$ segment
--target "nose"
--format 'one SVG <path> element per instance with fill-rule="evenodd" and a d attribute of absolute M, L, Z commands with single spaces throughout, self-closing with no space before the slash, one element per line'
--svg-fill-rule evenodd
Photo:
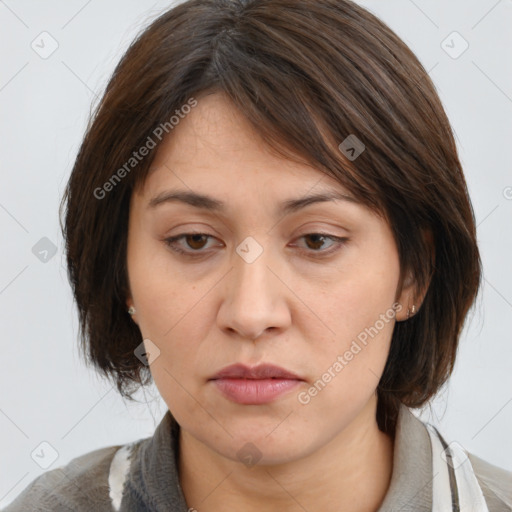
<path fill-rule="evenodd" d="M 291 319 L 287 298 L 288 289 L 278 275 L 269 257 L 269 251 L 263 250 L 262 254 L 254 261 L 249 263 L 235 253 L 233 260 L 233 267 L 226 277 L 223 290 L 224 296 L 218 312 L 218 324 L 221 329 L 232 334 L 237 333 L 242 339 L 254 340 L 266 332 L 280 332 L 290 325 Z"/>

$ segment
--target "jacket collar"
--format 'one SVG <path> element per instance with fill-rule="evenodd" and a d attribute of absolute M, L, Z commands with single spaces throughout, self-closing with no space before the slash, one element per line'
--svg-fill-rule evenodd
<path fill-rule="evenodd" d="M 387 493 L 378 512 L 430 510 L 432 505 L 432 459 L 430 439 L 425 425 L 413 414 L 409 408 L 402 404 L 399 412 L 395 434 L 392 477 Z"/>
<path fill-rule="evenodd" d="M 130 470 L 130 475 L 127 481 L 127 489 L 129 505 L 127 510 L 166 512 L 170 510 L 178 512 L 187 512 L 188 508 L 180 485 L 178 473 L 178 448 L 179 426 L 176 421 L 168 410 L 154 432 L 153 436 L 142 441 L 133 454 L 133 460 Z"/>

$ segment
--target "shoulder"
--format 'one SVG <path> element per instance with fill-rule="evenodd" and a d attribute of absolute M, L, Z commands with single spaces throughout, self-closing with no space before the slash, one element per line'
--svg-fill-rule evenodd
<path fill-rule="evenodd" d="M 92 451 L 71 460 L 68 464 L 46 472 L 36 478 L 21 492 L 16 499 L 5 508 L 2 512 L 20 512 L 29 510 L 41 512 L 50 511 L 54 512 L 74 510 L 94 510 L 99 512 L 112 510 L 112 500 L 110 495 L 109 478 L 112 463 L 120 459 L 115 455 L 119 452 L 125 452 L 132 444 L 111 446 Z"/>
<path fill-rule="evenodd" d="M 473 454 L 468 453 L 468 457 L 481 488 L 488 506 L 490 512 L 497 511 L 512 511 L 512 472 L 491 464 Z"/>
<path fill-rule="evenodd" d="M 456 442 L 448 443 L 435 427 L 414 414 L 412 410 L 403 406 L 400 411 L 396 430 L 393 479 L 395 493 L 387 501 L 394 506 L 382 510 L 431 510 L 433 498 L 440 499 L 456 499 L 465 504 L 479 498 L 485 502 L 488 512 L 512 512 L 512 472 L 492 464 L 474 454 L 467 451 Z M 412 502 L 415 508 L 407 508 Z M 412 488 L 412 496 L 408 495 Z"/>

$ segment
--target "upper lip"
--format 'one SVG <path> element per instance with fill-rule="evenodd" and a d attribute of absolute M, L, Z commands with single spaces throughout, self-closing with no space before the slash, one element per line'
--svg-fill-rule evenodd
<path fill-rule="evenodd" d="M 210 380 L 225 378 L 265 379 L 276 378 L 302 380 L 299 376 L 285 369 L 275 365 L 263 363 L 256 366 L 250 367 L 243 364 L 237 363 L 225 367 L 215 374 Z"/>

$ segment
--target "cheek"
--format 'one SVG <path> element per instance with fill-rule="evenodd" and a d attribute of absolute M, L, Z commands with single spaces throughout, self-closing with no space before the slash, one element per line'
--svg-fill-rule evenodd
<path fill-rule="evenodd" d="M 201 340 L 206 340 L 214 318 L 214 311 L 210 301 L 214 286 L 218 281 L 218 276 L 213 274 L 204 278 L 198 275 L 199 268 L 188 267 L 185 273 L 166 250 L 162 243 L 140 232 L 128 250 L 128 263 L 131 292 L 137 305 L 137 320 L 143 339 L 149 339 L 160 349 L 159 357 L 151 364 L 150 369 L 157 386 L 164 397 L 180 397 L 183 389 L 180 384 L 189 388 L 198 384 L 192 380 L 195 372 L 204 365 L 204 359 L 209 357 L 208 352 L 213 348 L 201 345 Z"/>
<path fill-rule="evenodd" d="M 187 316 L 193 312 L 200 299 L 207 291 L 207 283 L 196 284 L 193 278 L 193 273 L 179 271 L 180 267 L 172 263 L 172 257 L 165 248 L 163 242 L 141 235 L 137 242 L 133 244 L 128 253 L 128 263 L 131 292 L 137 304 L 139 326 L 145 337 L 166 338 L 171 335 L 173 331 Z"/>
<path fill-rule="evenodd" d="M 330 331 L 335 339 L 345 339 L 356 335 L 366 327 L 373 325 L 380 315 L 386 313 L 394 303 L 399 274 L 398 256 L 392 251 L 379 251 L 379 257 L 371 257 L 358 251 L 351 259 L 343 262 L 335 276 L 321 282 L 312 281 L 304 282 L 304 288 L 302 294 L 312 299 L 308 302 L 325 324 L 325 329 Z"/>
<path fill-rule="evenodd" d="M 150 337 L 160 349 L 159 357 L 149 366 L 155 384 L 168 407 L 179 421 L 187 417 L 199 417 L 203 413 L 199 404 L 194 398 L 201 396 L 204 361 L 212 359 L 208 355 L 207 347 L 203 347 L 196 341 L 206 339 L 208 329 L 203 321 L 197 322 L 197 315 L 201 313 L 195 310 L 188 315 L 171 319 L 172 315 L 167 315 L 168 322 L 158 318 L 154 318 L 155 313 L 151 313 L 152 317 L 147 319 L 148 325 L 148 332 L 157 332 L 159 325 L 166 327 L 161 335 L 156 334 Z"/>
<path fill-rule="evenodd" d="M 399 264 L 397 255 L 393 245 L 380 242 L 380 251 L 358 251 L 357 255 L 340 270 L 339 275 L 319 292 L 309 294 L 318 298 L 310 305 L 323 322 L 316 322 L 315 333 L 311 332 L 311 324 L 301 326 L 315 345 L 315 370 L 318 377 L 325 373 L 324 381 L 333 382 L 328 386 L 332 394 L 350 392 L 367 387 L 375 388 L 382 373 L 387 357 L 395 321 L 393 308 L 399 275 Z M 337 376 L 330 380 L 329 371 Z"/>
<path fill-rule="evenodd" d="M 315 338 L 315 344 L 310 353 L 313 378 L 297 398 L 300 404 L 298 413 L 303 420 L 324 428 L 328 425 L 334 428 L 342 428 L 349 420 L 355 416 L 374 394 L 385 366 L 389 351 L 392 334 L 395 323 L 393 305 L 394 293 L 383 290 L 379 296 L 350 294 L 351 289 L 347 287 L 346 291 L 351 297 L 350 301 L 345 294 L 338 295 L 338 306 L 333 311 L 330 324 L 337 334 Z M 354 308 L 354 302 L 360 302 L 362 308 Z M 360 288 L 356 287 L 357 293 L 361 292 Z"/>
<path fill-rule="evenodd" d="M 140 328 L 144 338 L 148 338 L 157 345 L 160 352 L 158 357 L 149 367 L 158 390 L 170 409 L 176 411 L 178 415 L 198 414 L 198 404 L 191 397 L 199 397 L 203 379 L 208 376 L 205 361 L 215 361 L 215 346 L 208 342 L 208 335 L 214 322 L 213 309 L 206 293 L 212 286 L 189 286 L 187 293 L 181 291 L 174 281 L 167 287 L 162 287 L 161 281 L 155 280 L 153 286 L 146 286 L 140 300 L 144 307 L 144 313 L 140 321 Z M 168 290 L 172 288 L 177 289 L 177 292 Z"/>

